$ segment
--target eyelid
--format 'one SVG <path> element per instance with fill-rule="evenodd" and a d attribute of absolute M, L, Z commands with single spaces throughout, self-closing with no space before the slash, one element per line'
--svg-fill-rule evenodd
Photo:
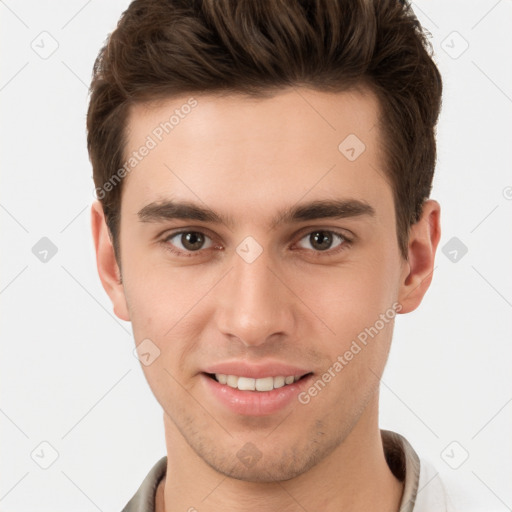
<path fill-rule="evenodd" d="M 331 233 L 339 236 L 343 238 L 347 242 L 352 242 L 356 239 L 356 235 L 350 231 L 342 228 L 332 227 L 325 227 L 309 226 L 299 231 L 296 235 L 297 239 L 300 240 L 305 236 L 315 232 L 320 232 L 322 231 Z"/>
<path fill-rule="evenodd" d="M 207 233 L 209 230 L 202 227 L 201 228 L 187 227 L 181 227 L 174 230 L 168 230 L 166 231 L 158 237 L 156 243 L 162 246 L 164 250 L 169 252 L 173 255 L 183 258 L 192 258 L 202 256 L 204 255 L 206 250 L 211 250 L 212 248 L 216 248 L 215 240 Z M 196 232 L 201 234 L 212 241 L 212 246 L 204 249 L 202 248 L 197 251 L 190 251 L 184 250 L 172 244 L 169 240 L 179 235 L 192 232 Z"/>
<path fill-rule="evenodd" d="M 338 226 L 318 225 L 307 225 L 298 232 L 303 232 L 307 233 L 317 231 L 328 231 L 332 232 L 349 237 L 351 233 L 352 234 L 350 230 Z"/>
<path fill-rule="evenodd" d="M 211 237 L 208 235 L 204 233 L 192 230 L 187 230 L 189 231 L 184 231 L 173 233 L 166 237 L 165 238 L 166 241 L 169 241 L 171 239 L 187 233 L 197 233 L 201 234 L 204 238 L 209 240 L 212 245 L 213 245 L 213 241 Z M 210 248 L 211 247 L 206 247 L 200 249 L 196 251 L 185 251 L 183 252 L 191 253 L 200 252 L 201 250 Z M 181 248 L 180 251 L 184 251 Z"/>
<path fill-rule="evenodd" d="M 177 235 L 187 233 L 194 232 L 199 233 L 213 240 L 214 239 L 218 238 L 218 236 L 212 233 L 208 228 L 201 226 L 185 226 L 172 229 L 168 229 L 164 231 L 164 232 L 157 236 L 158 239 L 164 241 Z"/>
<path fill-rule="evenodd" d="M 326 256 L 338 254 L 340 252 L 352 245 L 353 241 L 353 236 L 347 236 L 342 230 L 330 228 L 315 228 L 311 229 L 311 226 L 307 231 L 303 232 L 298 237 L 296 244 L 301 241 L 305 238 L 313 233 L 318 232 L 326 232 L 341 238 L 342 242 L 334 248 L 330 248 L 323 251 L 310 249 L 299 247 L 298 250 L 305 251 L 316 256 L 320 256 L 324 255 Z"/>

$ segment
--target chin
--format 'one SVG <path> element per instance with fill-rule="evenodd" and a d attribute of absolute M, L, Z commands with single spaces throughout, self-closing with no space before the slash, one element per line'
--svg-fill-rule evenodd
<path fill-rule="evenodd" d="M 256 483 L 275 483 L 290 480 L 308 471 L 316 462 L 304 464 L 297 461 L 291 464 L 283 464 L 283 460 L 276 464 L 264 462 L 263 458 L 253 467 L 246 467 L 241 463 L 237 461 L 234 466 L 230 468 L 209 464 L 213 469 L 227 477 L 241 481 Z"/>
<path fill-rule="evenodd" d="M 294 446 L 280 447 L 269 444 L 260 450 L 253 444 L 249 442 L 237 449 L 235 457 L 226 458 L 213 451 L 206 453 L 195 452 L 214 470 L 227 477 L 246 482 L 261 483 L 271 483 L 287 481 L 302 475 L 330 455 L 337 445 L 337 442 L 328 443 L 297 442 Z M 233 449 L 228 452 L 233 453 Z"/>

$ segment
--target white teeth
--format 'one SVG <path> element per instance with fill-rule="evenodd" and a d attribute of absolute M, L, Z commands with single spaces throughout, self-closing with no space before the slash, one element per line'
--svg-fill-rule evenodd
<path fill-rule="evenodd" d="M 271 391 L 274 387 L 274 378 L 272 377 L 269 377 L 265 378 L 255 379 L 255 389 L 258 391 Z"/>
<path fill-rule="evenodd" d="M 277 389 L 295 382 L 299 380 L 302 376 L 286 376 L 266 377 L 257 379 L 223 374 L 215 374 L 216 380 L 221 384 L 226 384 L 230 387 L 245 391 L 270 391 L 273 389 Z"/>
<path fill-rule="evenodd" d="M 274 377 L 273 382 L 273 386 L 274 388 L 278 388 L 282 387 L 286 384 L 288 384 L 291 382 L 285 382 L 291 377 L 287 377 L 277 376 L 279 377 Z M 292 383 L 293 381 L 293 376 L 292 378 Z"/>
<path fill-rule="evenodd" d="M 254 391 L 255 389 L 255 379 L 251 378 L 243 377 L 239 377 L 238 380 L 238 389 L 241 390 L 249 390 Z"/>
<path fill-rule="evenodd" d="M 226 380 L 227 385 L 233 388 L 237 388 L 238 386 L 238 377 L 232 375 L 228 375 L 227 378 L 227 382 Z"/>

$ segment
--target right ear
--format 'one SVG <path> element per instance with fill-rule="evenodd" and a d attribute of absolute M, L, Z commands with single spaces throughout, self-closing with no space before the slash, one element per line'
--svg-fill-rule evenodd
<path fill-rule="evenodd" d="M 103 287 L 112 301 L 114 312 L 118 318 L 130 322 L 130 318 L 123 285 L 121 281 L 121 273 L 115 255 L 109 229 L 106 222 L 103 209 L 101 203 L 97 200 L 92 204 L 91 211 L 91 225 L 95 248 L 98 273 Z"/>

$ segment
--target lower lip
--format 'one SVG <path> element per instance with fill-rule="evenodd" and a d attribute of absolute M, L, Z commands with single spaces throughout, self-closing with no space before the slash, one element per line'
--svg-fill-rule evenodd
<path fill-rule="evenodd" d="M 211 394 L 225 407 L 231 411 L 241 415 L 254 416 L 263 416 L 272 414 L 281 410 L 297 399 L 297 395 L 308 386 L 313 375 L 311 374 L 291 384 L 269 391 L 264 392 L 260 391 L 242 391 L 236 388 L 221 384 L 214 379 L 203 373 L 201 376 L 207 389 L 207 393 Z"/>

